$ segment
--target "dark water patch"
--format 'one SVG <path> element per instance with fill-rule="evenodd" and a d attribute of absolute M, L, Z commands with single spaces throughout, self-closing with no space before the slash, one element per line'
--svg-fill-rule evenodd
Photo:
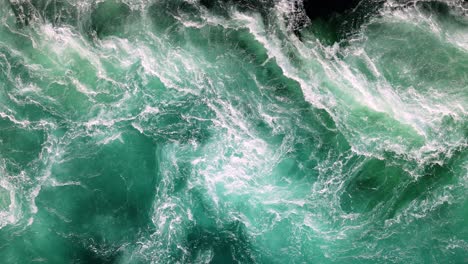
<path fill-rule="evenodd" d="M 387 164 L 384 160 L 372 159 L 365 162 L 359 170 L 352 177 L 340 198 L 341 208 L 348 213 L 366 213 L 372 211 L 378 207 L 385 207 L 399 191 L 399 187 L 411 177 L 400 168 Z"/>
<path fill-rule="evenodd" d="M 468 6 L 467 1 L 417 1 L 410 3 L 427 15 L 432 16 L 438 20 L 438 22 L 446 23 L 465 27 L 468 26 L 468 20 L 465 18 L 468 13 L 467 8 Z"/>
<path fill-rule="evenodd" d="M 323 110 L 312 109 L 306 106 L 303 106 L 298 109 L 298 116 L 293 118 L 301 118 L 301 121 L 295 120 L 295 131 L 294 138 L 288 151 L 282 160 L 274 169 L 272 174 L 281 176 L 281 182 L 288 184 L 291 180 L 308 182 L 308 184 L 313 184 L 321 174 L 319 170 L 319 165 L 330 160 L 339 159 L 341 154 L 350 151 L 350 145 L 341 133 L 334 127 L 335 125 L 329 114 Z"/>
<path fill-rule="evenodd" d="M 341 13 L 353 8 L 357 6 L 361 0 L 338 0 L 322 1 L 308 0 L 304 0 L 303 2 L 306 13 L 309 18 L 313 20 L 320 18 L 325 19 L 329 19 L 332 15 Z"/>
<path fill-rule="evenodd" d="M 76 264 L 115 264 L 120 262 L 118 262 L 120 255 L 117 253 L 110 253 L 112 254 L 106 253 L 102 253 L 96 252 L 96 249 L 90 248 L 83 248 L 80 250 L 75 254 L 74 254 L 72 258 Z"/>
<path fill-rule="evenodd" d="M 253 250 L 249 245 L 249 240 L 245 233 L 245 228 L 242 223 L 238 221 L 235 221 L 230 223 L 226 223 L 221 229 L 215 228 L 206 228 L 199 226 L 195 226 L 187 236 L 187 242 L 191 256 L 191 261 L 196 260 L 204 251 L 209 250 L 212 252 L 212 257 L 210 263 L 216 264 L 227 263 L 255 263 L 255 258 L 253 254 Z"/>
<path fill-rule="evenodd" d="M 64 231 L 78 230 L 82 233 L 89 233 L 95 238 L 100 237 L 105 240 L 120 243 L 135 236 L 139 230 L 146 228 L 150 222 L 150 215 L 159 173 L 156 155 L 157 151 L 153 141 L 137 132 L 128 132 L 122 135 L 123 142 L 115 141 L 103 146 L 95 146 L 92 152 L 87 150 L 91 145 L 81 141 L 76 149 L 69 153 L 69 157 L 74 157 L 70 161 L 58 164 L 52 169 L 52 176 L 60 182 L 72 181 L 79 185 L 64 186 L 44 189 L 37 198 L 37 205 L 55 211 L 65 219 L 74 219 Z"/>
<path fill-rule="evenodd" d="M 428 164 L 424 169 L 421 176 L 408 182 L 400 190 L 388 212 L 388 218 L 392 218 L 407 207 L 410 203 L 414 201 L 426 199 L 445 186 L 455 183 L 457 180 L 455 177 L 455 172 L 459 170 L 459 168 L 454 168 L 453 163 L 457 161 L 459 156 L 464 156 L 463 151 L 456 154 L 444 164 Z"/>
<path fill-rule="evenodd" d="M 336 43 L 346 45 L 347 39 L 354 34 L 373 17 L 375 17 L 378 12 L 383 6 L 386 0 L 354 0 L 348 1 L 344 0 L 326 1 L 310 1 L 304 0 L 304 7 L 308 16 L 312 21 L 304 30 L 311 30 L 316 37 L 324 44 L 329 45 Z M 300 30 L 295 33 L 301 36 L 301 31 Z"/>
<path fill-rule="evenodd" d="M 33 5 L 28 1 L 21 2 L 17 1 L 8 0 L 8 2 L 16 18 L 16 20 L 17 24 L 21 27 L 28 26 L 30 22 L 30 20 L 34 18 L 35 14 L 35 9 Z"/>
<path fill-rule="evenodd" d="M 235 8 L 241 12 L 256 12 L 260 13 L 265 21 L 268 19 L 268 13 L 274 6 L 274 1 L 268 0 L 200 0 L 200 4 L 208 9 L 215 14 L 220 15 L 229 16 L 230 11 Z"/>
<path fill-rule="evenodd" d="M 129 17 L 131 13 L 130 7 L 126 4 L 118 0 L 107 0 L 97 4 L 91 15 L 92 29 L 96 31 L 97 36 L 101 38 L 110 35 L 114 35 L 118 32 L 120 34 L 124 34 L 124 30 L 121 29 L 129 22 Z"/>
<path fill-rule="evenodd" d="M 32 1 L 35 8 L 42 18 L 54 24 L 68 23 L 72 22 L 76 19 L 78 15 L 78 11 L 77 7 L 72 4 L 68 1 L 64 0 L 54 0 L 50 1 L 44 0 Z"/>
<path fill-rule="evenodd" d="M 196 4 L 186 1 L 174 0 L 176 1 L 158 1 L 150 5 L 147 10 L 147 14 L 152 21 L 154 26 L 158 32 L 163 33 L 171 33 L 175 36 L 168 35 L 166 36 L 172 38 L 180 34 L 179 30 L 183 32 L 183 27 L 180 20 L 176 18 L 180 18 L 189 20 L 192 19 L 200 23 L 199 15 L 200 17 L 200 12 L 198 7 Z"/>
<path fill-rule="evenodd" d="M 149 17 L 153 20 L 153 24 L 155 28 L 163 32 L 171 27 L 176 26 L 177 22 L 173 15 L 171 15 L 170 11 L 168 11 L 172 9 L 167 9 L 165 8 L 165 4 L 162 2 L 157 2 L 149 7 L 147 12 Z"/>
<path fill-rule="evenodd" d="M 204 144 L 210 139 L 211 135 L 209 127 L 212 124 L 209 118 L 214 115 L 210 109 L 205 104 L 202 100 L 190 99 L 189 100 L 176 102 L 170 105 L 161 108 L 159 113 L 143 118 L 139 123 L 143 129 L 145 134 L 149 135 L 155 140 L 160 143 L 171 142 L 177 142 L 184 144 L 192 142 L 200 144 Z"/>
<path fill-rule="evenodd" d="M 66 0 L 41 0 L 29 1 L 31 0 L 22 1 L 8 0 L 15 15 L 18 25 L 22 27 L 30 25 L 34 21 L 46 21 L 55 25 L 58 25 L 63 23 L 76 24 L 78 18 L 80 13 L 76 5 Z"/>
<path fill-rule="evenodd" d="M 96 240 L 96 238 L 90 238 L 89 233 L 75 233 L 69 228 L 73 225 L 58 221 L 53 217 L 39 212 L 37 216 L 40 216 L 30 226 L 29 230 L 19 229 L 15 227 L 7 231 L 14 232 L 17 236 L 5 237 L 3 232 L 8 230 L 0 231 L 0 236 L 4 242 L 0 246 L 0 251 L 3 263 L 40 263 L 44 262 L 53 263 L 116 263 L 120 255 L 117 245 L 111 245 L 106 242 Z"/>
<path fill-rule="evenodd" d="M 177 168 L 173 181 L 174 187 L 174 191 L 175 193 L 180 192 L 186 192 L 188 187 L 187 185 L 188 181 L 192 175 L 192 165 L 188 162 L 181 162 L 177 164 Z"/>
<path fill-rule="evenodd" d="M 46 139 L 45 131 L 28 129 L 27 127 L 22 127 L 6 119 L 0 118 L 0 156 L 4 159 L 8 160 L 22 168 L 26 168 L 31 162 L 38 158 L 42 149 L 42 145 Z"/>

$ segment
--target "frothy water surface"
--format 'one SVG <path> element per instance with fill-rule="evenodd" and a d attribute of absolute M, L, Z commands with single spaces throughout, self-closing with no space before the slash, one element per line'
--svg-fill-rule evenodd
<path fill-rule="evenodd" d="M 466 263 L 468 259 L 467 197 L 468 173 L 468 5 L 463 1 L 367 1 L 361 6 L 329 19 L 308 20 L 301 1 L 112 0 L 96 1 L 53 0 L 15 1 L 0 1 L 0 256 L 3 263 L 414 263 Z"/>

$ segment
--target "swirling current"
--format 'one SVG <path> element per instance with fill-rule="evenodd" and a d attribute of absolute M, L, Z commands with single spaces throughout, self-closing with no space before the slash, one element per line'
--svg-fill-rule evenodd
<path fill-rule="evenodd" d="M 468 263 L 468 5 L 466 1 L 361 0 L 346 8 L 328 12 L 301 0 L 0 0 L 0 263 L 349 263 Z"/>

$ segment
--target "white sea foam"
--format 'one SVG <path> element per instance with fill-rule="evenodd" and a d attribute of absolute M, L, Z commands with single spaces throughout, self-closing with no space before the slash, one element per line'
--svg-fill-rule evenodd
<path fill-rule="evenodd" d="M 21 216 L 21 212 L 16 199 L 16 194 L 14 186 L 8 182 L 4 177 L 0 181 L 0 195 L 7 195 L 4 192 L 8 193 L 9 204 L 6 208 L 4 203 L 1 205 L 3 209 L 0 209 L 0 229 L 9 224 L 15 224 L 19 220 Z M 6 175 L 2 175 L 3 177 Z M 0 201 L 3 203 L 4 201 Z"/>

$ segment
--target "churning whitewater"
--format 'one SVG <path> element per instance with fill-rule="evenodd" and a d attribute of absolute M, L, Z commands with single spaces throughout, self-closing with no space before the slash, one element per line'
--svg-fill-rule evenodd
<path fill-rule="evenodd" d="M 335 1 L 270 0 L 2 0 L 0 8 L 0 263 L 320 263 L 468 263 L 468 1 L 388 0 Z"/>

